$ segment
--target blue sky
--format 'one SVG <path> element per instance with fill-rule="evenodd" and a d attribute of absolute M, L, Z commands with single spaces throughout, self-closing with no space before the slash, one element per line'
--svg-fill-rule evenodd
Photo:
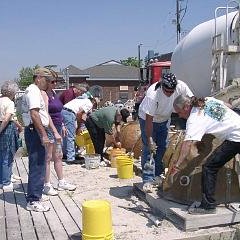
<path fill-rule="evenodd" d="M 60 69 L 72 64 L 82 69 L 113 59 L 116 60 L 125 59 L 130 56 L 137 57 L 137 45 L 142 42 L 141 52 L 141 56 L 144 57 L 149 49 L 162 53 L 173 51 L 176 45 L 176 28 L 171 21 L 176 18 L 176 0 L 152 0 L 150 1 L 142 0 L 50 0 L 0 0 L 0 81 L 16 78 L 20 69 L 27 66 L 56 64 Z M 183 30 L 188 31 L 198 24 L 213 18 L 215 8 L 219 6 L 226 6 L 226 0 L 189 0 L 187 10 L 181 24 Z M 187 0 L 181 2 L 183 8 L 186 4 Z"/>

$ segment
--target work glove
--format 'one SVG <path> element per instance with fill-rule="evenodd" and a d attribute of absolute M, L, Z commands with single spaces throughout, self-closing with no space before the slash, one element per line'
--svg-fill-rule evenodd
<path fill-rule="evenodd" d="M 151 136 L 148 143 L 149 150 L 151 155 L 152 154 L 156 154 L 157 147 L 155 142 L 153 140 Z"/>

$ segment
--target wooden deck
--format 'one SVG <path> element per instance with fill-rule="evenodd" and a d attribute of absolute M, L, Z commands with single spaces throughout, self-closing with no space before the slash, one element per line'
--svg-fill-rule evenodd
<path fill-rule="evenodd" d="M 43 213 L 26 211 L 26 200 L 27 182 L 28 162 L 28 158 L 24 157 L 17 157 L 14 163 L 14 173 L 21 176 L 22 180 L 14 184 L 15 187 L 13 192 L 4 192 L 0 188 L 0 240 L 48 240 L 55 239 L 59 240 L 74 239 L 81 239 L 81 231 L 82 221 L 81 206 L 72 198 L 70 193 L 66 191 L 61 191 L 58 196 L 51 197 L 50 201 L 46 202 L 51 208 L 50 212 Z M 56 177 L 53 172 L 52 175 Z"/>

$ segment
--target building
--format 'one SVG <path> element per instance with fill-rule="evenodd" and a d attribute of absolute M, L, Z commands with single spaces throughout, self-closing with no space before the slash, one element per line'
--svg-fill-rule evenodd
<path fill-rule="evenodd" d="M 126 66 L 115 60 L 111 60 L 83 70 L 82 70 L 72 65 L 68 66 L 68 71 L 69 83 L 70 87 L 73 83 L 80 83 L 87 82 L 90 87 L 90 92 L 96 97 L 100 98 L 104 104 L 107 101 L 116 102 L 118 99 L 124 102 L 134 97 L 134 87 L 139 84 L 139 69 L 136 67 Z"/>

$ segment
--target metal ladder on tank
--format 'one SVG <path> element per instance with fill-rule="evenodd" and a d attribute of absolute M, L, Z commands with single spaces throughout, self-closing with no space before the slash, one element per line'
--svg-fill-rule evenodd
<path fill-rule="evenodd" d="M 231 29 L 229 29 L 228 24 L 229 14 L 229 10 L 238 10 L 238 14 L 240 14 L 240 6 L 239 2 L 235 1 L 229 1 L 226 7 L 219 7 L 215 9 L 215 24 L 214 35 L 212 39 L 212 52 L 211 75 L 211 93 L 213 94 L 217 92 L 225 87 L 227 83 L 227 66 L 229 58 L 232 54 L 240 53 L 240 27 L 239 16 L 236 24 L 235 33 L 238 37 L 236 42 L 229 43 L 229 37 Z M 225 10 L 226 18 L 225 26 L 226 26 L 224 33 L 218 33 L 217 24 L 218 10 Z M 228 6 L 233 3 L 237 6 Z"/>

